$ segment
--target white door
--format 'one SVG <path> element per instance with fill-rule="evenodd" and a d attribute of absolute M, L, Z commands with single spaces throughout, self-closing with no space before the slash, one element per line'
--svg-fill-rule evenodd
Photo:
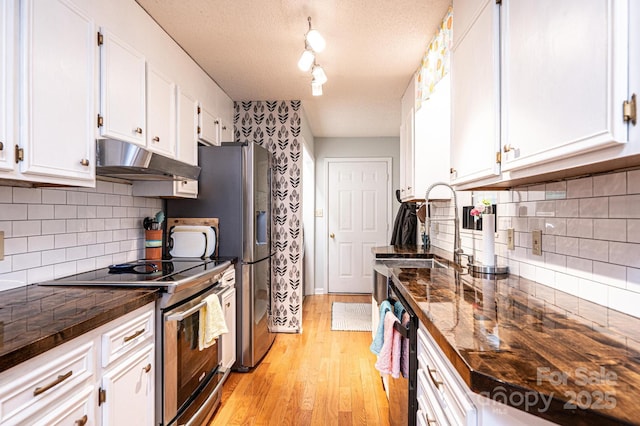
<path fill-rule="evenodd" d="M 372 293 L 372 247 L 387 245 L 388 229 L 390 218 L 389 194 L 391 190 L 389 183 L 390 176 L 390 160 L 382 159 L 369 159 L 350 161 L 328 160 L 328 253 L 328 292 L 333 293 Z"/>

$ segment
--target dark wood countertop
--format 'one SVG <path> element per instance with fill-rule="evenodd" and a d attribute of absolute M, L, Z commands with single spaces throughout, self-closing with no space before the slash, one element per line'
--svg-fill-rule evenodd
<path fill-rule="evenodd" d="M 136 309 L 156 300 L 159 295 L 157 289 L 143 289 L 94 287 L 69 287 L 28 285 L 27 286 L 0 292 L 0 372 L 4 371 L 51 349 Z"/>
<path fill-rule="evenodd" d="M 468 386 L 475 392 L 560 424 L 573 425 L 601 425 L 640 424 L 640 405 L 637 400 L 640 395 L 640 319 L 633 317 L 537 283 L 515 276 L 501 278 L 496 276 L 473 277 L 455 267 L 427 269 L 392 269 L 393 285 L 406 300 Z M 395 252 L 396 256 L 409 249 L 375 248 L 374 254 Z M 415 251 L 410 257 L 429 257 L 428 253 Z M 529 400 L 523 403 L 521 395 Z"/>

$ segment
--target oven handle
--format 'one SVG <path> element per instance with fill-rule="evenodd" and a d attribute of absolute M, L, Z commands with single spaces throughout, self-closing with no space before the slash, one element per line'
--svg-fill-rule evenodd
<path fill-rule="evenodd" d="M 206 305 L 206 301 L 204 300 L 196 305 L 184 311 L 177 312 L 169 315 L 166 317 L 166 321 L 181 321 L 196 312 L 202 308 Z"/>

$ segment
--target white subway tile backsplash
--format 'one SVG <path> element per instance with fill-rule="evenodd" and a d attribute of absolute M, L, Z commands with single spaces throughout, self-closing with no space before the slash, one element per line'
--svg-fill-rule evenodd
<path fill-rule="evenodd" d="M 120 230 L 121 226 L 119 218 L 111 218 L 109 219 L 104 219 L 104 225 L 106 230 Z"/>
<path fill-rule="evenodd" d="M 41 266 L 41 252 L 35 252 L 31 253 L 18 254 L 14 255 L 12 259 L 13 264 L 12 267 L 14 271 L 36 267 Z"/>
<path fill-rule="evenodd" d="M 87 203 L 88 205 L 93 206 L 105 205 L 105 199 L 106 195 L 101 193 L 90 193 L 88 194 L 87 195 Z"/>
<path fill-rule="evenodd" d="M 609 217 L 609 199 L 606 197 L 602 197 L 598 198 L 587 198 L 579 200 L 579 211 L 580 217 L 587 218 L 605 218 Z"/>
<path fill-rule="evenodd" d="M 12 203 L 13 201 L 13 192 L 11 187 L 1 186 L 0 187 L 0 203 Z"/>
<path fill-rule="evenodd" d="M 40 223 L 42 223 L 42 234 L 60 234 L 66 232 L 66 220 L 61 219 L 59 220 L 44 220 Z"/>
<path fill-rule="evenodd" d="M 54 265 L 54 277 L 59 278 L 67 276 L 76 274 L 78 272 L 77 268 L 77 264 L 74 260 L 70 262 L 66 262 L 57 264 Z"/>
<path fill-rule="evenodd" d="M 559 182 L 555 182 L 546 184 L 545 189 L 546 194 L 545 195 L 546 200 L 553 200 L 566 199 L 567 189 L 566 181 L 561 181 Z"/>
<path fill-rule="evenodd" d="M 72 205 L 87 205 L 88 203 L 88 194 L 84 192 L 78 192 L 68 191 L 67 194 L 67 204 Z"/>
<path fill-rule="evenodd" d="M 627 171 L 627 194 L 640 194 L 640 170 Z"/>
<path fill-rule="evenodd" d="M 78 244 L 80 245 L 84 245 L 95 244 L 97 241 L 97 232 L 80 232 L 77 237 L 78 239 Z"/>
<path fill-rule="evenodd" d="M 567 219 L 561 218 L 547 218 L 544 222 L 543 234 L 554 235 L 558 235 L 563 236 L 567 234 Z"/>
<path fill-rule="evenodd" d="M 627 267 L 627 288 L 628 290 L 640 293 L 640 268 L 635 268 Z"/>
<path fill-rule="evenodd" d="M 84 259 L 81 259 L 76 262 L 77 271 L 89 271 L 98 268 L 98 266 L 96 266 L 96 259 L 94 258 L 88 258 Z"/>
<path fill-rule="evenodd" d="M 545 186 L 546 185 L 542 184 L 540 185 L 536 185 L 530 186 L 527 188 L 528 192 L 528 201 L 535 201 L 544 200 L 546 192 Z"/>
<path fill-rule="evenodd" d="M 78 218 L 86 219 L 90 219 L 97 218 L 97 206 L 92 205 L 94 206 L 78 206 Z"/>
<path fill-rule="evenodd" d="M 578 296 L 582 298 L 597 304 L 607 305 L 608 295 L 608 286 L 601 284 L 597 282 L 585 279 L 579 279 L 579 291 Z"/>
<path fill-rule="evenodd" d="M 66 226 L 67 232 L 72 233 L 83 232 L 87 231 L 87 220 L 85 219 L 70 219 L 66 221 Z"/>
<path fill-rule="evenodd" d="M 559 290 L 570 294 L 577 295 L 579 290 L 579 278 L 575 276 L 559 272 L 557 272 L 555 276 L 556 280 L 555 284 L 555 288 Z"/>
<path fill-rule="evenodd" d="M 546 266 L 556 271 L 562 272 L 566 271 L 566 256 L 564 255 L 548 252 L 542 254 L 544 254 L 545 267 Z"/>
<path fill-rule="evenodd" d="M 71 247 L 66 249 L 66 258 L 68 261 L 72 261 L 86 258 L 87 256 L 87 247 L 85 246 L 78 246 L 74 247 Z"/>
<path fill-rule="evenodd" d="M 40 235 L 27 238 L 28 252 L 47 250 L 54 248 L 54 239 L 53 235 Z"/>
<path fill-rule="evenodd" d="M 96 242 L 99 243 L 112 242 L 113 240 L 113 231 L 99 231 L 97 232 L 96 233 Z"/>
<path fill-rule="evenodd" d="M 628 314 L 636 317 L 640 317 L 640 293 L 637 293 L 614 287 L 609 287 L 608 304 L 611 308 Z"/>
<path fill-rule="evenodd" d="M 28 204 L 28 220 L 43 219 L 54 219 L 54 209 L 52 205 L 36 204 Z"/>
<path fill-rule="evenodd" d="M 105 243 L 105 254 L 113 254 L 111 255 L 118 253 L 120 250 L 120 243 L 117 241 L 113 241 L 115 242 Z"/>
<path fill-rule="evenodd" d="M 78 212 L 77 206 L 73 205 L 55 205 L 54 210 L 54 215 L 55 219 L 73 219 L 77 218 L 77 210 Z"/>
<path fill-rule="evenodd" d="M 42 251 L 42 265 L 48 265 L 53 264 L 62 263 L 66 261 L 66 252 L 64 248 L 60 249 L 48 250 Z"/>
<path fill-rule="evenodd" d="M 598 196 L 625 195 L 627 188 L 627 172 L 619 172 L 596 176 L 593 177 L 593 195 L 597 197 Z"/>
<path fill-rule="evenodd" d="M 593 275 L 593 261 L 591 260 L 578 257 L 567 256 L 567 273 L 582 278 L 591 279 Z"/>
<path fill-rule="evenodd" d="M 121 195 L 116 195 L 110 194 L 105 196 L 105 201 L 104 205 L 111 206 L 120 206 L 121 204 Z"/>
<path fill-rule="evenodd" d="M 614 242 L 609 242 L 609 249 L 610 251 L 609 256 L 610 262 L 615 264 L 633 267 L 636 268 L 640 268 L 640 245 L 638 244 Z"/>
<path fill-rule="evenodd" d="M 113 210 L 113 217 L 122 218 L 128 217 L 127 216 L 127 212 L 128 208 L 126 207 L 114 207 Z"/>
<path fill-rule="evenodd" d="M 585 178 L 570 180 L 567 181 L 567 198 L 584 198 L 593 196 L 593 182 L 591 177 L 587 177 L 589 178 Z"/>
<path fill-rule="evenodd" d="M 45 204 L 55 205 L 56 204 L 66 204 L 66 191 L 62 190 L 54 189 L 42 189 L 42 203 Z"/>
<path fill-rule="evenodd" d="M 556 208 L 555 201 L 539 201 L 535 203 L 535 215 L 543 217 L 556 217 Z"/>
<path fill-rule="evenodd" d="M 580 257 L 588 259 L 596 260 L 601 261 L 608 261 L 609 255 L 609 241 L 604 241 L 588 239 L 580 239 L 579 247 L 580 253 Z"/>
<path fill-rule="evenodd" d="M 593 224 L 593 238 L 597 239 L 615 241 L 621 241 L 623 242 L 627 240 L 627 221 L 624 219 L 594 219 Z"/>
<path fill-rule="evenodd" d="M 12 222 L 10 221 L 0 221 L 0 231 L 4 232 L 5 239 L 6 238 L 10 238 L 12 235 Z"/>
<path fill-rule="evenodd" d="M 579 199 L 572 199 L 570 200 L 558 200 L 555 202 L 556 210 L 556 216 L 558 217 L 571 218 L 575 218 L 579 217 Z"/>
<path fill-rule="evenodd" d="M 567 220 L 567 224 L 566 235 L 572 237 L 589 238 L 593 237 L 593 219 L 575 219 L 571 218 Z"/>
<path fill-rule="evenodd" d="M 114 194 L 123 195 L 131 195 L 132 193 L 132 186 L 128 184 L 114 183 L 113 186 L 113 192 Z"/>
<path fill-rule="evenodd" d="M 626 288 L 626 267 L 609 263 L 594 261 L 593 264 L 593 280 L 599 282 L 612 286 Z"/>
<path fill-rule="evenodd" d="M 12 270 L 12 256 L 6 256 L 5 255 L 4 260 L 0 261 L 0 274 L 3 274 L 10 273 Z M 0 275 L 0 282 L 2 282 L 2 276 Z"/>
<path fill-rule="evenodd" d="M 96 192 L 99 193 L 109 194 L 113 194 L 114 189 L 113 188 L 114 183 L 106 181 L 105 181 L 100 180 L 96 181 Z"/>
<path fill-rule="evenodd" d="M 105 220 L 103 219 L 87 219 L 87 231 L 104 231 L 105 229 Z"/>
<path fill-rule="evenodd" d="M 38 188 L 31 188 L 13 187 L 13 203 L 42 203 L 42 190 Z"/>
<path fill-rule="evenodd" d="M 627 219 L 627 242 L 640 243 L 640 219 Z"/>
<path fill-rule="evenodd" d="M 95 244 L 87 246 L 87 256 L 90 257 L 96 257 L 103 256 L 105 253 L 105 248 L 104 244 Z"/>
<path fill-rule="evenodd" d="M 38 220 L 29 220 L 27 221 L 14 221 L 12 229 L 12 236 L 15 237 L 39 235 L 41 235 L 41 222 Z"/>
<path fill-rule="evenodd" d="M 55 248 L 65 248 L 72 247 L 77 245 L 77 233 L 71 233 L 69 234 L 59 234 L 55 235 Z"/>
<path fill-rule="evenodd" d="M 27 276 L 28 282 L 33 283 L 48 281 L 54 279 L 54 268 L 52 264 L 47 266 L 37 267 L 31 268 L 27 270 Z"/>
<path fill-rule="evenodd" d="M 19 237 L 17 238 L 14 237 L 5 239 L 5 255 L 10 255 L 22 253 L 26 253 L 28 250 L 28 239 L 25 237 Z"/>
<path fill-rule="evenodd" d="M 640 195 L 626 195 L 624 196 L 618 196 L 610 197 L 609 203 L 610 205 L 610 218 L 640 218 Z"/>
<path fill-rule="evenodd" d="M 114 261 L 112 255 L 104 255 L 96 258 L 96 268 L 102 268 L 107 267 L 112 264 L 119 263 L 115 261 Z"/>
<path fill-rule="evenodd" d="M 97 218 L 113 218 L 113 207 L 109 206 L 99 206 L 98 205 L 96 214 Z"/>
<path fill-rule="evenodd" d="M 556 253 L 575 257 L 579 256 L 579 238 L 556 236 Z"/>
<path fill-rule="evenodd" d="M 133 207 L 134 205 L 134 197 L 130 196 L 121 196 L 120 199 L 120 206 L 126 206 Z"/>
<path fill-rule="evenodd" d="M 147 199 L 142 197 L 137 197 L 133 199 L 133 206 L 136 207 L 143 208 L 147 207 Z"/>
<path fill-rule="evenodd" d="M 26 204 L 0 204 L 0 218 L 10 221 L 17 220 L 27 220 L 28 216 L 27 212 L 28 210 Z"/>

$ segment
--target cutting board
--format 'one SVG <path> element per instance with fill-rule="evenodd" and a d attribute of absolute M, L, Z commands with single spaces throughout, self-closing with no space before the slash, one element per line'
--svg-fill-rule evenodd
<path fill-rule="evenodd" d="M 218 229 L 219 219 L 217 218 L 167 218 L 167 232 L 170 236 L 172 227 L 185 225 L 188 226 L 205 226 L 214 228 L 216 237 L 215 240 L 215 248 L 213 252 L 212 257 L 218 256 L 219 238 L 219 227 Z"/>

